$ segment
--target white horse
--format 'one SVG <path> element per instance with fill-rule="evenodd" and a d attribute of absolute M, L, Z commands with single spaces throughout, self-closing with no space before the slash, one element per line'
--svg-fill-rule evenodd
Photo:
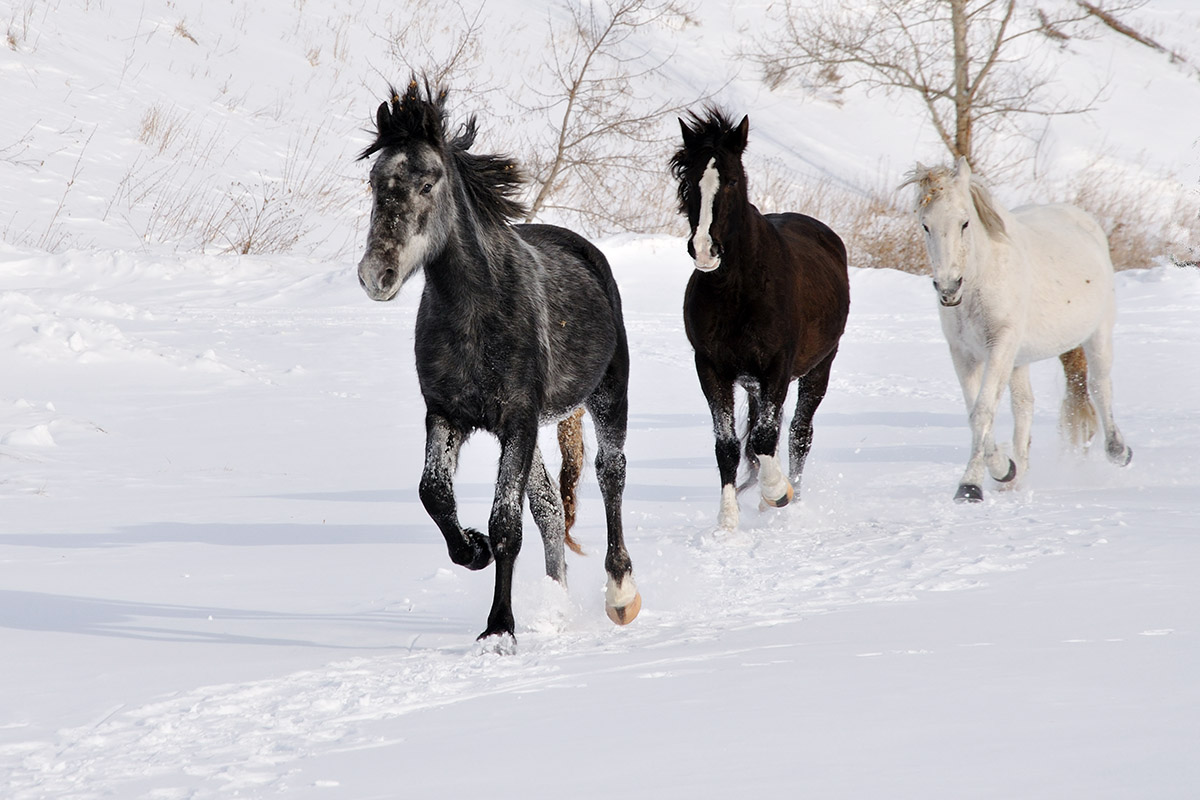
<path fill-rule="evenodd" d="M 985 468 L 998 482 L 1008 482 L 1027 471 L 1033 410 L 1029 363 L 1058 355 L 1068 380 L 1059 423 L 1064 433 L 1075 445 L 1086 445 L 1096 431 L 1097 415 L 1104 431 L 1106 456 L 1117 465 L 1128 465 L 1132 455 L 1113 419 L 1111 376 L 1115 306 L 1113 271 L 1106 236 L 1093 217 L 1070 205 L 1021 206 L 1010 211 L 999 206 L 984 187 L 973 180 L 966 158 L 960 158 L 954 168 L 916 166 L 901 186 L 915 184 L 918 189 L 916 212 L 925 235 L 942 326 L 967 407 L 972 435 L 971 454 L 954 500 L 980 502 Z M 994 414 L 1006 385 L 1010 390 L 1014 423 L 1012 459 L 998 451 L 993 436 Z"/>

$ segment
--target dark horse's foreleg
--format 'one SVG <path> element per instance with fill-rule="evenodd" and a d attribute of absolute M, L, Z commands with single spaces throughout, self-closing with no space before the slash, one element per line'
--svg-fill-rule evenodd
<path fill-rule="evenodd" d="M 531 415 L 529 425 L 515 425 L 500 436 L 501 451 L 499 469 L 488 530 L 496 565 L 495 590 L 487 627 L 479 638 L 514 633 L 514 621 L 511 598 L 513 572 L 522 541 L 522 508 L 529 475 L 537 450 L 537 430 L 536 417 Z"/>
<path fill-rule="evenodd" d="M 799 493 L 802 474 L 812 444 L 813 432 L 812 422 L 814 414 L 825 396 L 829 383 L 832 364 L 837 352 L 836 346 L 833 351 L 797 381 L 798 396 L 796 408 L 789 429 L 789 475 L 795 491 Z"/>
<path fill-rule="evenodd" d="M 725 530 L 732 530 L 737 527 L 739 514 L 735 482 L 740 458 L 740 448 L 735 428 L 733 382 L 722 378 L 711 363 L 697 354 L 696 359 L 697 374 L 712 416 L 715 441 L 715 452 L 721 483 L 721 501 L 718 517 L 718 525 Z"/>
<path fill-rule="evenodd" d="M 753 452 L 759 467 L 758 478 L 761 496 L 765 504 L 774 507 L 786 506 L 793 498 L 793 489 L 783 472 L 777 452 L 781 422 L 781 409 L 786 397 L 790 380 L 790 371 L 782 371 L 780 377 L 772 381 L 759 381 L 752 391 L 757 391 L 758 414 L 749 433 L 748 449 Z"/>
<path fill-rule="evenodd" d="M 627 392 L 628 363 L 627 359 L 614 363 L 598 388 L 587 401 L 586 407 L 592 415 L 597 439 L 596 472 L 605 508 L 607 529 L 607 544 L 605 567 L 608 576 L 605 595 L 606 612 L 612 621 L 620 625 L 628 624 L 639 614 L 642 600 L 632 574 L 632 563 L 624 543 L 622 517 L 622 500 L 626 479 L 626 458 L 624 452 L 628 415 Z"/>
<path fill-rule="evenodd" d="M 453 486 L 453 476 L 457 466 L 458 455 L 466 434 L 453 426 L 442 416 L 427 412 L 426 421 L 427 436 L 426 441 L 425 464 L 419 488 L 420 497 L 425 508 L 445 538 L 451 560 L 455 563 L 473 570 L 482 569 L 492 562 L 492 552 L 486 537 L 472 529 L 463 529 L 459 523 Z"/>

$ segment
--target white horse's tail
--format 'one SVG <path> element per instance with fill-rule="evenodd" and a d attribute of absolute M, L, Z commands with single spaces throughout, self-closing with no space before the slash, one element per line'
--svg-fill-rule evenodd
<path fill-rule="evenodd" d="M 1081 346 L 1059 355 L 1066 377 L 1066 391 L 1061 408 L 1059 426 L 1060 432 L 1066 442 L 1073 448 L 1081 449 L 1089 443 L 1098 429 L 1099 422 L 1096 410 L 1088 394 L 1087 367 L 1087 358 Z"/>

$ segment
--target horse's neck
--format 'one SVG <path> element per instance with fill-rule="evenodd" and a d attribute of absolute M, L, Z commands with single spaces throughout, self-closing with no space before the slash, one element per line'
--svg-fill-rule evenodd
<path fill-rule="evenodd" d="M 745 213 L 735 229 L 736 235 L 726 239 L 724 260 L 733 268 L 726 273 L 730 280 L 750 291 L 757 291 L 756 287 L 766 279 L 762 265 L 763 257 L 770 248 L 778 236 L 770 222 L 759 212 L 757 208 L 747 201 Z"/>
<path fill-rule="evenodd" d="M 434 291 L 438 303 L 448 307 L 446 312 L 465 322 L 488 316 L 485 312 L 487 307 L 503 300 L 503 293 L 510 290 L 503 287 L 511 284 L 512 252 L 522 246 L 515 231 L 508 225 L 489 228 L 464 223 L 459 219 L 441 252 L 425 266 L 426 286 Z"/>

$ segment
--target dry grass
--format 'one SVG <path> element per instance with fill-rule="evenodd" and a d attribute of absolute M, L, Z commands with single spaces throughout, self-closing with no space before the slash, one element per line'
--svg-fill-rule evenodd
<path fill-rule="evenodd" d="M 158 154 L 162 154 L 176 144 L 189 128 L 187 114 L 175 108 L 165 108 L 161 103 L 155 103 L 144 113 L 140 125 L 138 140 L 154 149 Z"/>
<path fill-rule="evenodd" d="M 1135 175 L 1128 170 L 1103 170 L 1096 168 L 1084 171 L 1072 183 L 1062 199 L 1086 210 L 1096 217 L 1108 236 L 1114 268 L 1118 270 L 1151 267 L 1165 259 L 1178 265 L 1195 266 L 1200 258 L 1200 198 L 1195 191 L 1181 191 L 1175 182 L 1144 178 L 1144 173 Z"/>
<path fill-rule="evenodd" d="M 791 174 L 777 161 L 751 167 L 751 199 L 763 211 L 797 211 L 819 219 L 835 230 L 846 244 L 851 265 L 856 267 L 891 268 L 915 274 L 928 274 L 927 257 L 911 210 L 907 204 L 907 197 L 882 184 L 864 189 L 844 186 L 826 177 L 811 179 Z"/>

